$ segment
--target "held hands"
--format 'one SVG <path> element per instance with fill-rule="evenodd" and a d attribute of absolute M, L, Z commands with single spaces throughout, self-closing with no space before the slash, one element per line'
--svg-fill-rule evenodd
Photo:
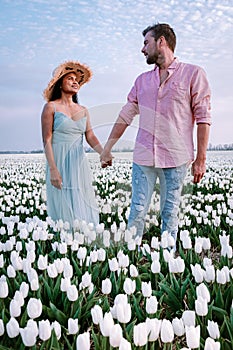
<path fill-rule="evenodd" d="M 101 167 L 104 168 L 108 167 L 106 166 L 110 166 L 112 165 L 112 161 L 113 157 L 109 151 L 107 151 L 104 147 L 104 149 L 100 156 Z"/>
<path fill-rule="evenodd" d="M 203 177 L 206 171 L 206 166 L 205 161 L 201 161 L 197 159 L 193 162 L 192 167 L 193 183 L 199 183 Z"/>
<path fill-rule="evenodd" d="M 54 169 L 50 169 L 50 180 L 52 185 L 58 189 L 61 189 L 62 187 L 62 178 L 57 168 L 52 168 Z"/>

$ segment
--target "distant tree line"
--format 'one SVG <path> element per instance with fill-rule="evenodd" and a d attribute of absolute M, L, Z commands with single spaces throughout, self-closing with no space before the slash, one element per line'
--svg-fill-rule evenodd
<path fill-rule="evenodd" d="M 212 145 L 210 142 L 208 146 L 208 151 L 229 151 L 233 150 L 233 143 L 229 144 L 224 144 Z M 0 151 L 0 154 L 37 154 L 44 153 L 44 150 L 34 150 L 30 151 Z M 125 147 L 121 148 L 115 148 L 114 147 L 113 152 L 132 152 L 133 150 L 133 148 L 129 147 Z M 94 152 L 94 150 L 89 147 L 85 147 L 85 151 L 88 152 Z"/>

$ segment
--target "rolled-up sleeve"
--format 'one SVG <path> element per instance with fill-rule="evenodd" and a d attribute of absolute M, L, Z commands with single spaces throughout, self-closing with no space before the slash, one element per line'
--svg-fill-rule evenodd
<path fill-rule="evenodd" d="M 196 124 L 202 123 L 206 123 L 210 125 L 211 125 L 211 106 L 210 102 L 211 94 L 210 88 L 206 75 L 205 71 L 200 67 L 197 67 L 196 71 L 194 72 L 193 77 L 191 84 L 192 104 L 192 108 L 194 117 Z"/>
<path fill-rule="evenodd" d="M 134 118 L 138 113 L 139 115 L 139 109 L 137 97 L 137 92 L 136 83 L 135 83 L 128 95 L 127 99 L 127 103 L 123 106 L 119 114 L 122 119 L 129 125 L 131 124 Z"/>

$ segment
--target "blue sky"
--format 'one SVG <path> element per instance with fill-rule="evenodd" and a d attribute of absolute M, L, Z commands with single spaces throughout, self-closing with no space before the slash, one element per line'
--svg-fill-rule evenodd
<path fill-rule="evenodd" d="M 194 1 L 172 0 L 96 0 L 68 0 L 64 1 L 54 0 L 0 0 L 0 66 L 1 70 L 0 89 L 0 150 L 20 150 L 29 151 L 42 148 L 40 122 L 40 117 L 44 102 L 42 93 L 51 77 L 52 70 L 60 63 L 69 59 L 78 60 L 90 66 L 93 72 L 93 79 L 81 89 L 79 95 L 80 103 L 88 107 L 90 111 L 92 123 L 101 141 L 105 142 L 111 126 L 115 120 L 121 107 L 125 103 L 127 95 L 137 75 L 153 67 L 147 65 L 141 50 L 143 42 L 142 30 L 149 25 L 158 22 L 168 22 L 174 29 L 177 35 L 176 56 L 182 61 L 200 65 L 206 70 L 212 90 L 212 108 L 213 124 L 211 130 L 210 143 L 215 144 L 233 143 L 233 83 L 233 42 L 232 38 L 233 28 L 233 9 L 232 0 L 198 0 Z M 126 142 L 133 143 L 137 122 L 124 136 Z"/>

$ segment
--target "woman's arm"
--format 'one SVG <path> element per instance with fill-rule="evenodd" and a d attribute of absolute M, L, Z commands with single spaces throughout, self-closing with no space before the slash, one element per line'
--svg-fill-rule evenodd
<path fill-rule="evenodd" d="M 54 108 L 52 104 L 50 103 L 45 104 L 41 117 L 42 133 L 42 134 L 44 149 L 47 161 L 49 166 L 50 172 L 50 176 L 51 184 L 56 187 L 56 188 L 61 189 L 62 185 L 62 179 L 55 162 L 54 157 L 52 146 L 52 134 L 53 130 L 54 112 Z"/>
<path fill-rule="evenodd" d="M 98 153 L 101 154 L 103 150 L 103 148 L 98 139 L 95 135 L 93 131 L 91 126 L 89 113 L 87 109 L 86 108 L 87 124 L 85 135 L 87 143 Z"/>

